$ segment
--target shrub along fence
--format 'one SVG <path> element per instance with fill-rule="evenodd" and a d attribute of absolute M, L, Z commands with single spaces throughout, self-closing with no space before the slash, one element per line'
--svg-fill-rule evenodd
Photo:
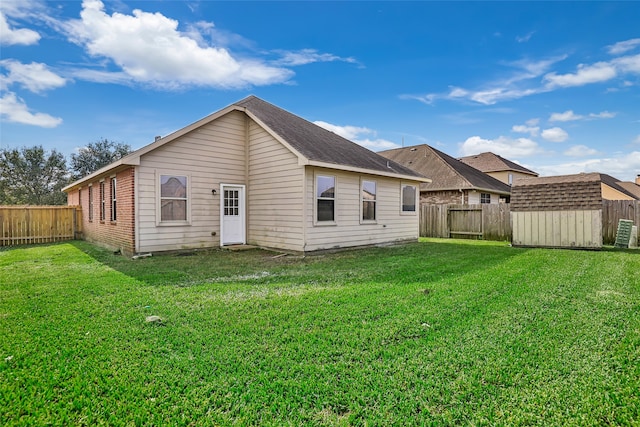
<path fill-rule="evenodd" d="M 512 241 L 512 231 L 509 204 L 498 204 L 464 205 L 421 205 L 420 218 L 420 237 L 457 238 L 467 238 L 502 241 Z M 603 225 L 603 244 L 611 245 L 615 242 L 618 223 L 620 219 L 634 220 L 634 224 L 640 226 L 640 201 L 618 201 L 604 200 L 603 205 L 602 217 Z"/>
<path fill-rule="evenodd" d="M 80 235 L 82 222 L 80 206 L 0 206 L 0 246 L 8 246 L 39 243 L 48 243 L 75 239 Z"/>

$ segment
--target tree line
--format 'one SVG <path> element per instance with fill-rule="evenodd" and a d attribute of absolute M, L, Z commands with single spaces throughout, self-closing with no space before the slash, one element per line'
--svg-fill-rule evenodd
<path fill-rule="evenodd" d="M 128 144 L 101 139 L 81 148 L 75 153 L 71 153 L 69 164 L 63 154 L 55 149 L 49 151 L 44 149 L 41 145 L 30 147 L 0 149 L 0 205 L 64 205 L 67 201 L 67 195 L 61 190 L 67 185 L 131 153 L 131 148 Z"/>

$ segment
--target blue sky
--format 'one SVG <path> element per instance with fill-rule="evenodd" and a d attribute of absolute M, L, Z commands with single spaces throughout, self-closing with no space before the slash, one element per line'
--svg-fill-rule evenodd
<path fill-rule="evenodd" d="M 538 172 L 543 176 L 596 171 L 610 174 L 622 180 L 633 180 L 640 171 L 640 3 L 634 2 L 256 2 L 84 0 L 75 1 L 3 0 L 0 4 L 0 147 L 7 148 L 38 145 L 70 155 L 77 148 L 102 138 L 130 144 L 134 150 L 251 94 L 253 94 L 376 151 L 426 143 L 456 157 L 492 151 Z"/>

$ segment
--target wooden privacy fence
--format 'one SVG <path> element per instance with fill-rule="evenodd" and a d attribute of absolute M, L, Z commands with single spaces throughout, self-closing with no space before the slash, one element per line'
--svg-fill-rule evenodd
<path fill-rule="evenodd" d="M 465 205 L 422 205 L 420 213 L 420 237 L 455 238 L 475 238 L 487 240 L 512 241 L 512 225 L 510 217 L 510 204 L 499 204 Z M 602 223 L 603 245 L 614 245 L 619 219 L 631 220 L 640 227 L 640 201 L 617 201 L 603 200 Z"/>
<path fill-rule="evenodd" d="M 420 218 L 420 237 L 455 238 L 474 238 L 488 240 L 511 240 L 510 204 L 499 203 L 499 204 L 461 205 L 421 205 Z"/>
<path fill-rule="evenodd" d="M 615 243 L 618 224 L 620 219 L 632 220 L 640 229 L 640 201 L 628 201 L 630 200 L 621 201 L 617 200 L 613 201 L 608 200 L 603 202 L 603 244 L 608 245 L 612 245 Z"/>
<path fill-rule="evenodd" d="M 81 233 L 82 215 L 80 207 L 76 206 L 0 206 L 0 246 L 7 246 L 40 243 L 48 243 L 75 239 Z"/>

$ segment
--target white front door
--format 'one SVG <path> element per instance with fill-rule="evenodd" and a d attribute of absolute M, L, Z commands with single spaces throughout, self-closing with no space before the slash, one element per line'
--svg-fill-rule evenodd
<path fill-rule="evenodd" d="M 245 185 L 233 185 L 221 184 L 221 246 L 233 244 L 246 244 L 245 233 Z"/>

